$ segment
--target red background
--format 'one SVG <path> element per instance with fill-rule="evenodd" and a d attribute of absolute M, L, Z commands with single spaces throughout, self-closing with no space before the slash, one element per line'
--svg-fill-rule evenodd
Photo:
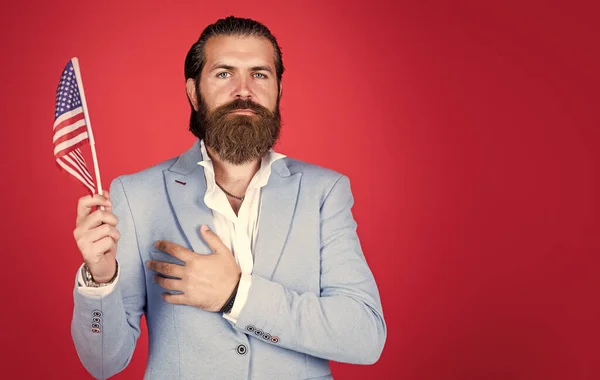
<path fill-rule="evenodd" d="M 62 68 L 72 56 L 79 56 L 105 188 L 116 175 L 137 171 L 181 153 L 194 142 L 187 128 L 189 110 L 184 91 L 183 63 L 186 52 L 206 25 L 230 14 L 254 18 L 267 24 L 278 38 L 284 53 L 283 137 L 277 149 L 286 155 L 338 170 L 350 177 L 356 199 L 355 214 L 363 247 L 379 285 L 389 332 L 381 360 L 371 367 L 333 363 L 335 379 L 600 379 L 600 341 L 598 205 L 598 47 L 597 12 L 590 6 L 563 1 L 453 2 L 342 1 L 286 3 L 279 1 L 177 2 L 133 3 L 96 1 L 3 2 L 0 14 L 2 149 L 2 247 L 1 378 L 89 378 L 77 357 L 70 336 L 73 280 L 81 259 L 72 236 L 77 200 L 86 190 L 54 165 L 51 141 L 55 91 Z M 145 366 L 147 338 L 144 330 L 132 363 L 117 379 L 140 379 Z"/>

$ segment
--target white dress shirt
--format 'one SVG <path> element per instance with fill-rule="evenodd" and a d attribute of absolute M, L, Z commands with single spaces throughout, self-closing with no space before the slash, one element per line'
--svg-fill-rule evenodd
<path fill-rule="evenodd" d="M 197 164 L 203 166 L 207 185 L 207 189 L 204 198 L 204 202 L 213 212 L 215 232 L 226 246 L 232 251 L 240 268 L 242 273 L 235 301 L 230 313 L 222 315 L 227 319 L 235 323 L 246 301 L 251 284 L 251 277 L 254 259 L 253 254 L 258 228 L 261 204 L 261 190 L 267 183 L 271 173 L 271 166 L 273 162 L 286 156 L 271 150 L 262 158 L 260 167 L 248 186 L 245 197 L 236 216 L 224 192 L 216 185 L 213 162 L 208 155 L 203 141 L 201 140 L 201 149 L 203 160 Z M 110 293 L 119 279 L 119 272 L 114 282 L 109 285 L 97 288 L 93 287 L 87 287 L 80 270 L 78 292 L 88 295 L 103 296 Z"/>

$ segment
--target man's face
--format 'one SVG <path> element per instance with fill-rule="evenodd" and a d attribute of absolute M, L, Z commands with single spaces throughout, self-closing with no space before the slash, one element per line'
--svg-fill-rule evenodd
<path fill-rule="evenodd" d="M 219 155 L 221 159 L 236 164 L 244 163 L 261 157 L 273 146 L 279 136 L 280 126 L 279 103 L 279 90 L 275 70 L 273 45 L 265 38 L 233 36 L 217 36 L 208 40 L 205 46 L 205 54 L 206 62 L 200 77 L 199 93 L 197 87 L 190 91 L 190 79 L 188 83 L 188 94 L 197 112 L 198 121 L 205 127 L 205 143 Z"/>

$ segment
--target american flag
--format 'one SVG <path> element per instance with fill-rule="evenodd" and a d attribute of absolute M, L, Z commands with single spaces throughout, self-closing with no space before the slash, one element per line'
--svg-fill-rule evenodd
<path fill-rule="evenodd" d="M 80 181 L 94 194 L 95 190 L 95 186 L 94 181 L 89 171 L 85 160 L 79 148 L 83 145 L 89 143 L 89 137 L 83 109 L 80 91 L 73 62 L 77 58 L 73 58 L 66 66 L 63 72 L 57 89 L 56 100 L 55 118 L 53 128 L 54 133 L 53 137 L 54 153 L 57 165 Z"/>

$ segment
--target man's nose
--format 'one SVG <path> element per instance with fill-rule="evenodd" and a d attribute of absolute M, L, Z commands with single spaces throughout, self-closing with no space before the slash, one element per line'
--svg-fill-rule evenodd
<path fill-rule="evenodd" d="M 240 77 L 237 82 L 235 90 L 235 94 L 236 98 L 243 98 L 243 99 L 252 97 L 251 90 L 249 86 L 249 82 L 247 78 Z"/>

